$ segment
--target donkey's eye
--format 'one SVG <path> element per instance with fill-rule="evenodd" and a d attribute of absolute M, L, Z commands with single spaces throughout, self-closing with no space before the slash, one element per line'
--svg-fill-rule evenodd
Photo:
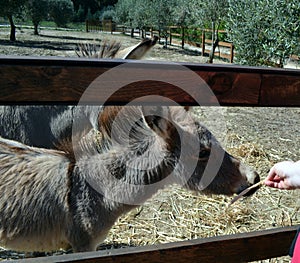
<path fill-rule="evenodd" d="M 199 159 L 205 159 L 209 158 L 210 152 L 210 151 L 206 149 L 204 150 L 200 150 L 199 155 Z"/>

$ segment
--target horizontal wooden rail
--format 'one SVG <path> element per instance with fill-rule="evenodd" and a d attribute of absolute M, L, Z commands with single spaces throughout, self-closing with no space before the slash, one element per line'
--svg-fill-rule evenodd
<path fill-rule="evenodd" d="M 130 74 L 133 82 L 120 89 L 108 98 L 106 93 L 96 94 L 88 94 L 86 98 L 92 103 L 125 104 L 139 97 L 156 94 L 166 97 L 183 105 L 197 105 L 195 97 L 202 99 L 201 105 L 233 105 L 256 106 L 300 106 L 300 70 L 247 67 L 229 65 L 189 64 L 176 64 L 184 67 L 179 68 L 172 63 L 137 61 L 111 60 L 60 58 L 0 57 L 0 104 L 36 103 L 40 104 L 51 103 L 62 103 L 73 104 L 79 101 L 83 93 L 92 82 L 103 73 L 125 63 L 130 69 Z M 179 74 L 188 69 L 198 75 L 200 85 L 204 80 L 213 92 L 212 96 L 205 95 L 200 88 L 194 87 L 188 93 L 174 85 L 177 82 L 189 84 L 191 75 Z M 151 76 L 151 78 L 145 77 L 144 81 L 135 81 L 135 73 L 141 69 Z M 164 103 L 168 105 L 168 101 L 154 99 L 148 97 L 138 103 Z M 163 76 L 167 76 L 174 80 L 172 84 L 152 77 L 158 73 Z M 110 81 L 111 86 L 118 85 L 116 79 L 125 77 L 114 76 Z"/>
<path fill-rule="evenodd" d="M 236 262 L 246 262 L 284 256 L 288 255 L 289 248 L 296 233 L 296 229 L 300 226 L 287 227 L 268 230 L 245 233 L 240 234 L 199 239 L 150 246 L 134 247 L 94 252 L 69 254 L 65 255 L 23 260 L 24 263 L 28 261 L 32 262 L 47 263 L 65 263 L 69 262 L 86 263 L 99 263 L 103 262 L 107 263 L 112 262 L 116 263 L 137 262 L 149 263 L 172 262 L 180 263 L 193 262 L 209 263 L 216 262 L 221 263 Z"/>
<path fill-rule="evenodd" d="M 227 42 L 219 41 L 219 46 L 224 47 L 229 47 L 229 49 L 232 45 L 232 43 Z M 210 39 L 206 39 L 205 42 L 206 43 L 212 44 L 212 40 Z"/>
<path fill-rule="evenodd" d="M 228 59 L 231 62 L 229 63 L 233 63 L 234 51 L 234 46 L 232 43 L 220 41 L 218 44 L 218 51 L 215 51 L 215 56 Z M 212 40 L 208 39 L 204 39 L 201 45 L 202 47 L 202 54 L 210 54 L 211 50 L 212 49 L 206 49 L 206 44 L 208 44 L 212 45 Z M 225 52 L 221 49 L 219 48 L 223 48 L 225 47 L 229 51 Z"/>

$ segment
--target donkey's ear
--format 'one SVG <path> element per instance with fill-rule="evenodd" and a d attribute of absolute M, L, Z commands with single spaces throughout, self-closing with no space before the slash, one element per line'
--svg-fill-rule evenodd
<path fill-rule="evenodd" d="M 141 59 L 147 52 L 149 50 L 155 45 L 159 37 L 155 36 L 151 39 L 147 38 L 143 39 L 140 43 L 134 46 L 127 48 L 123 50 L 118 51 L 115 57 L 115 58 L 130 59 Z"/>
<path fill-rule="evenodd" d="M 161 136 L 165 136 L 168 132 L 168 131 L 170 124 L 169 117 L 170 119 L 170 114 L 169 109 L 168 107 L 156 106 L 145 106 L 142 108 L 144 117 L 147 123 L 151 129 Z"/>

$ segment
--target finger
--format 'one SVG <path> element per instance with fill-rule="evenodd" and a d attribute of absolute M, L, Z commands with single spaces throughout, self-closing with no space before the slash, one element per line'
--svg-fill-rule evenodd
<path fill-rule="evenodd" d="M 275 178 L 276 172 L 274 165 L 270 170 L 266 178 L 266 180 L 273 180 L 274 176 Z"/>
<path fill-rule="evenodd" d="M 284 180 L 278 176 L 276 176 L 270 180 L 266 180 L 264 181 L 265 185 L 273 188 L 282 189 L 290 189 L 289 185 L 287 185 L 285 180 Z"/>
<path fill-rule="evenodd" d="M 282 181 L 283 179 L 283 178 L 276 174 L 273 179 L 273 181 L 278 182 Z"/>
<path fill-rule="evenodd" d="M 274 183 L 274 182 L 269 180 L 265 180 L 264 183 L 266 186 L 275 188 Z"/>
<path fill-rule="evenodd" d="M 276 181 L 274 184 L 275 188 L 281 189 L 284 190 L 291 190 L 295 189 L 285 180 L 283 180 L 277 183 Z"/>

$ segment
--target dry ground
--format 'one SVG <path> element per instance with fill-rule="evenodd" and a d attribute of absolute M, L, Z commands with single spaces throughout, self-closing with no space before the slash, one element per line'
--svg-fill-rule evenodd
<path fill-rule="evenodd" d="M 120 218 L 108 235 L 103 248 L 126 246 L 135 246 L 176 241 L 218 235 L 231 234 L 291 225 L 300 224 L 299 207 L 300 209 L 299 191 L 280 191 L 263 187 L 251 198 L 245 199 L 228 209 L 226 207 L 231 198 L 220 196 L 208 196 L 196 195 L 174 186 L 159 193 L 143 206 Z M 271 108 L 229 107 L 226 108 L 198 108 L 194 111 L 206 125 L 211 128 L 227 150 L 238 158 L 254 167 L 260 174 L 263 179 L 272 165 L 280 160 L 300 160 L 300 108 Z M 9 30 L 1 28 L 0 33 L 0 55 L 9 55 L 60 56 L 66 57 L 75 56 L 74 49 L 77 43 L 85 41 L 90 42 L 105 38 L 115 38 L 121 41 L 124 47 L 136 44 L 139 40 L 119 35 L 51 30 L 42 30 L 40 36 L 34 36 L 31 30 L 19 30 L 17 34 L 18 43 L 13 44 L 7 41 Z M 194 52 L 182 50 L 176 47 L 164 50 L 161 45 L 156 45 L 145 59 L 193 62 L 205 62 L 205 58 Z M 7 258 L 23 256 L 2 250 L 0 257 Z M 262 262 L 290 262 L 289 257 L 269 260 Z M 220 130 L 220 123 L 227 127 Z M 215 63 L 226 63 L 216 59 Z"/>

